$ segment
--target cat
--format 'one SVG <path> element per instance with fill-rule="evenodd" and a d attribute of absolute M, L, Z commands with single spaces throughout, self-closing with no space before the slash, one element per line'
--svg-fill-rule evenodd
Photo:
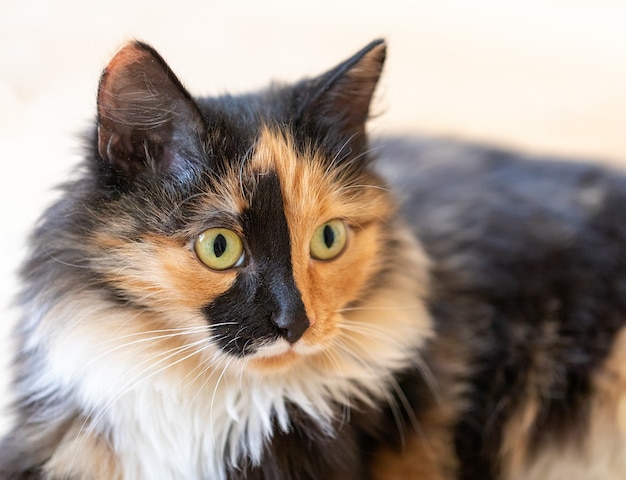
<path fill-rule="evenodd" d="M 0 479 L 211 479 L 387 479 L 466 480 L 624 478 L 626 442 L 626 280 L 626 176 L 595 165 L 529 158 L 500 150 L 413 137 L 369 139 L 365 126 L 386 55 L 385 41 L 377 40 L 320 76 L 239 96 L 192 98 L 159 54 L 144 42 L 130 42 L 116 54 L 102 73 L 97 96 L 97 119 L 86 143 L 84 161 L 34 230 L 22 273 L 22 319 L 16 327 L 14 365 L 15 425 L 0 446 Z"/>

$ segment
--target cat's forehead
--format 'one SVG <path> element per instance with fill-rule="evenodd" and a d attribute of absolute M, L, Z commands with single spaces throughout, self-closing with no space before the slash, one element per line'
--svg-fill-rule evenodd
<path fill-rule="evenodd" d="M 393 208 L 391 199 L 381 184 L 381 179 L 365 167 L 356 176 L 354 169 L 347 168 L 340 162 L 332 162 L 341 152 L 330 158 L 324 150 L 316 147 L 302 148 L 288 132 L 269 126 L 263 126 L 249 149 L 245 152 L 226 160 L 218 174 L 211 174 L 212 181 L 199 192 L 189 204 L 192 208 L 189 234 L 197 234 L 197 229 L 219 224 L 246 233 L 244 217 L 263 215 L 269 225 L 275 212 L 273 202 L 278 203 L 289 224 L 306 236 L 319 224 L 337 218 L 349 219 L 356 224 L 364 224 L 383 216 Z"/>
<path fill-rule="evenodd" d="M 255 179 L 259 179 L 268 174 L 276 174 L 283 189 L 291 189 L 291 193 L 306 193 L 301 190 L 311 185 L 307 185 L 314 181 L 318 184 L 325 184 L 328 188 L 331 177 L 330 171 L 321 169 L 324 162 L 321 152 L 311 149 L 307 151 L 300 151 L 295 148 L 295 141 L 289 134 L 267 127 L 262 127 L 258 138 L 250 152 L 242 161 L 242 166 L 241 170 L 250 182 L 250 188 L 254 189 L 256 185 Z"/>
<path fill-rule="evenodd" d="M 237 215 L 250 210 L 252 201 L 260 188 L 267 188 L 268 183 L 262 180 L 274 175 L 277 179 L 277 191 L 272 194 L 279 197 L 288 216 L 296 223 L 325 221 L 331 218 L 340 217 L 353 218 L 368 214 L 374 204 L 380 201 L 381 191 L 373 188 L 379 183 L 379 179 L 364 169 L 361 176 L 348 175 L 341 164 L 334 164 L 324 151 L 313 147 L 306 149 L 298 148 L 297 141 L 286 132 L 267 126 L 262 126 L 255 141 L 245 154 L 229 161 L 229 165 L 214 185 L 213 195 L 207 198 L 206 208 L 209 210 L 214 208 Z"/>

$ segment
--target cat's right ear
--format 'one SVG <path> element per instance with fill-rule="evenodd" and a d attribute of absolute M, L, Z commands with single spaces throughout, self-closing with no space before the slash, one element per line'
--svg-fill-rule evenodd
<path fill-rule="evenodd" d="M 158 175 L 166 172 L 175 176 L 184 175 L 201 149 L 199 145 L 203 123 L 195 103 L 165 62 L 153 48 L 141 42 L 132 42 L 123 47 L 112 59 L 102 74 L 98 92 L 98 153 L 106 171 L 125 183 L 132 182 L 139 175 Z"/>

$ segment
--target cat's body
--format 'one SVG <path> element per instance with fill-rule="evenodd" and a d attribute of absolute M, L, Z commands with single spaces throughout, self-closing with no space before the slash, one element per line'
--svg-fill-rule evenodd
<path fill-rule="evenodd" d="M 596 167 L 518 159 L 498 151 L 385 138 L 372 149 L 363 128 L 384 58 L 384 44 L 377 41 L 321 77 L 251 95 L 192 100 L 153 49 L 132 43 L 115 56 L 102 77 L 98 98 L 98 128 L 92 135 L 84 168 L 34 232 L 30 257 L 24 268 L 23 319 L 17 330 L 16 379 L 17 423 L 0 450 L 1 478 L 88 479 L 443 479 L 620 478 L 624 474 L 626 374 L 626 254 L 621 248 L 626 238 L 626 178 Z M 403 201 L 398 214 L 394 195 L 370 163 L 375 150 L 381 170 Z"/>
<path fill-rule="evenodd" d="M 459 461 L 457 479 L 618 479 L 626 476 L 626 281 L 626 208 L 626 176 L 597 166 L 521 156 L 502 151 L 442 141 L 387 140 L 394 153 L 392 165 L 380 164 L 404 199 L 403 216 L 411 223 L 431 261 L 431 304 L 438 334 L 428 347 L 427 361 L 441 392 L 438 419 L 454 408 L 454 454 Z"/>

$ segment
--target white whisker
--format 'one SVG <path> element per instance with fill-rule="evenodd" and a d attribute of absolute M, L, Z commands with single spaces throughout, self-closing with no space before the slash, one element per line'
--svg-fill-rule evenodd
<path fill-rule="evenodd" d="M 377 307 L 363 306 L 345 307 L 335 310 L 335 313 L 343 313 L 353 311 L 400 311 L 413 309 L 421 305 L 418 303 L 402 306 L 391 306 Z"/>
<path fill-rule="evenodd" d="M 395 336 L 385 328 L 377 325 L 368 324 L 344 319 L 337 325 L 341 329 L 368 336 L 385 337 L 390 342 L 395 342 Z M 418 352 L 416 351 L 413 356 L 406 359 L 419 371 L 431 392 L 436 398 L 440 398 L 440 392 L 437 381 L 432 371 Z"/>
<path fill-rule="evenodd" d="M 230 357 L 227 362 L 224 366 L 220 375 L 218 378 L 216 383 L 214 387 L 213 393 L 211 397 L 209 415 L 211 425 L 214 425 L 214 406 L 217 393 L 221 382 L 227 370 L 235 357 Z M 213 440 L 215 443 L 215 436 L 213 436 Z"/>
<path fill-rule="evenodd" d="M 75 437 L 78 440 L 89 422 L 93 428 L 97 428 L 98 423 L 104 418 L 119 399 L 123 397 L 137 385 L 138 381 L 144 381 L 158 374 L 168 368 L 172 367 L 181 362 L 198 353 L 196 350 L 170 364 L 164 366 L 155 371 L 144 376 L 145 373 L 149 371 L 150 367 L 157 365 L 180 353 L 190 349 L 194 349 L 196 345 L 207 341 L 203 339 L 204 340 L 184 345 L 167 351 L 159 353 L 135 365 L 140 366 L 146 363 L 150 363 L 148 367 L 143 369 L 124 383 L 119 391 L 102 406 L 100 407 L 93 406 L 85 416 L 80 428 Z M 102 408 L 94 417 L 95 408 Z M 166 355 L 166 356 L 154 362 L 154 359 Z M 84 440 L 79 443 L 82 445 Z M 80 448 L 75 451 L 79 452 Z M 76 461 L 75 457 L 72 462 Z"/>
<path fill-rule="evenodd" d="M 381 390 L 382 395 L 388 405 L 393 416 L 400 436 L 401 442 L 404 446 L 406 440 L 405 436 L 403 416 L 395 398 L 394 398 L 386 388 Z M 337 338 L 334 344 L 335 347 L 344 352 L 357 364 L 371 375 L 375 376 L 376 374 L 371 365 L 364 361 L 361 355 L 351 347 Z M 389 376 L 386 380 L 393 386 L 398 384 L 393 377 Z"/>

